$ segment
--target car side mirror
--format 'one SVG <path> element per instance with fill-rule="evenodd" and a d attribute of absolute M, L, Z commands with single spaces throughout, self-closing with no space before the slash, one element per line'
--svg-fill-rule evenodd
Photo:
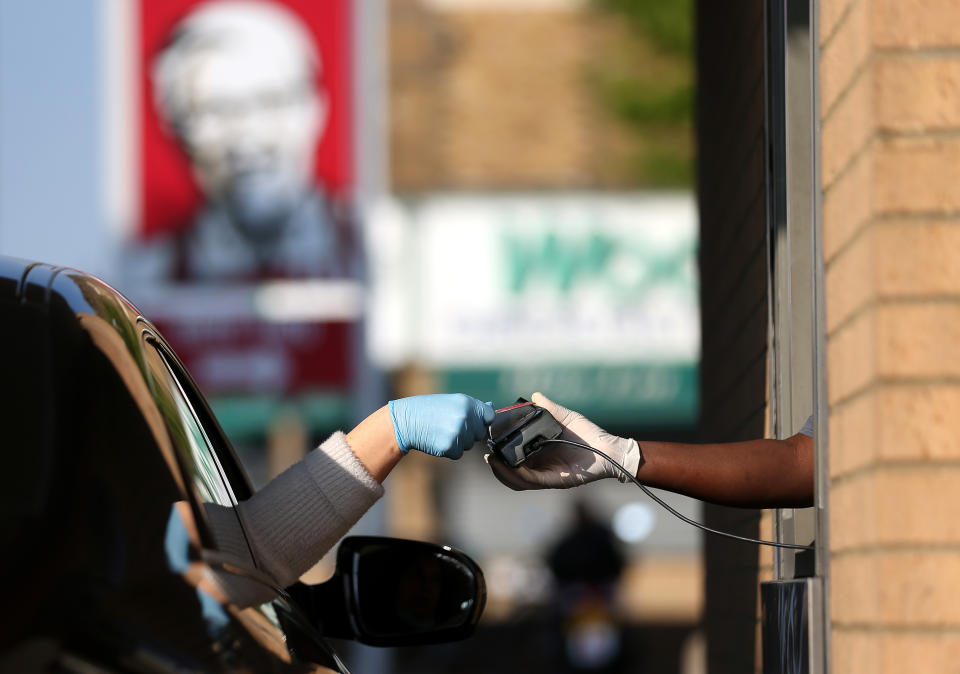
<path fill-rule="evenodd" d="M 479 566 L 466 554 L 451 547 L 404 539 L 381 537 L 355 536 L 342 539 L 337 555 L 336 571 L 330 581 L 317 585 L 296 585 L 288 590 L 326 637 L 352 639 L 372 646 L 395 646 L 434 643 L 464 639 L 472 634 L 485 605 L 486 593 L 484 576 Z"/>

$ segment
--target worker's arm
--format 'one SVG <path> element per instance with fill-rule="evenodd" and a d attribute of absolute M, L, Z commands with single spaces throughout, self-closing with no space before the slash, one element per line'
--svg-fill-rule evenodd
<path fill-rule="evenodd" d="M 801 433 L 785 440 L 762 439 L 740 442 L 702 445 L 645 441 L 617 437 L 598 427 L 580 414 L 567 409 L 536 393 L 532 400 L 548 411 L 565 427 L 564 438 L 589 445 L 603 452 L 622 465 L 645 484 L 716 503 L 746 507 L 798 507 L 811 505 L 813 500 L 813 441 Z M 516 490 L 573 487 L 613 476 L 624 482 L 623 474 L 609 462 L 586 449 L 564 444 L 555 444 L 546 448 L 517 468 L 511 468 L 494 455 L 487 458 L 499 481 Z"/>
<path fill-rule="evenodd" d="M 765 508 L 778 507 L 806 507 L 812 505 L 814 481 L 813 439 L 805 435 L 797 434 L 784 440 L 766 439 L 714 444 L 691 444 L 644 441 L 639 443 L 642 457 L 636 477 L 647 485 L 681 493 L 706 501 L 732 506 Z"/>

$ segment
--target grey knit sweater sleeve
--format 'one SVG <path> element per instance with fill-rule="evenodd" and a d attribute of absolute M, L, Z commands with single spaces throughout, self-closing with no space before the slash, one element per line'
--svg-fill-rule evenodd
<path fill-rule="evenodd" d="M 351 450 L 342 432 L 337 432 L 302 460 L 275 478 L 238 507 L 251 546 L 259 568 L 274 577 L 282 588 L 291 585 L 329 550 L 383 494 L 383 488 L 366 470 Z"/>

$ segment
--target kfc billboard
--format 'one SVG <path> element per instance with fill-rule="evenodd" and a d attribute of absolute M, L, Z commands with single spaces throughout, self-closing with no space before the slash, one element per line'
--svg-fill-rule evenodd
<path fill-rule="evenodd" d="M 355 238 L 344 200 L 352 183 L 349 4 L 345 1 L 145 0 L 140 5 L 141 208 L 139 234 L 155 245 L 167 243 L 167 258 L 155 272 L 179 280 L 226 281 L 278 277 L 341 277 L 355 274 Z"/>
<path fill-rule="evenodd" d="M 349 200 L 353 188 L 352 35 L 350 2 L 341 0 L 140 0 L 132 22 L 136 34 L 135 151 L 133 186 L 137 193 L 124 264 L 135 301 L 158 325 L 206 390 L 213 394 L 290 396 L 321 391 L 345 391 L 352 381 L 351 334 L 361 309 L 362 242 Z M 325 301 L 333 296 L 335 307 L 325 313 Z"/>

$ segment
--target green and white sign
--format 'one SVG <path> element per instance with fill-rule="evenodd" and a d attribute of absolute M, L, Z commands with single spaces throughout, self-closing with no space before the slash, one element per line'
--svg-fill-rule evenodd
<path fill-rule="evenodd" d="M 693 195 L 667 193 L 600 195 L 593 193 L 552 195 L 446 195 L 430 197 L 409 209 L 409 231 L 413 238 L 406 267 L 416 291 L 406 313 L 415 317 L 409 333 L 411 359 L 440 374 L 444 389 L 460 390 L 504 405 L 537 389 L 606 423 L 645 425 L 689 425 L 696 421 L 700 338 L 696 267 L 697 223 Z"/>

